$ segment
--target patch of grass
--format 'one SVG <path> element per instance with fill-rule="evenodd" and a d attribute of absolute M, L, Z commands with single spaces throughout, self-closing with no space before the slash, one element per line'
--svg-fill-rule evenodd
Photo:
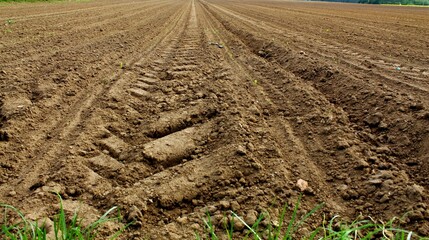
<path fill-rule="evenodd" d="M 78 212 L 74 213 L 70 221 L 64 210 L 61 197 L 59 197 L 60 203 L 60 209 L 58 214 L 53 219 L 53 233 L 48 234 L 49 230 L 46 222 L 39 223 L 28 220 L 19 210 L 12 206 L 7 204 L 0 204 L 0 207 L 4 209 L 3 220 L 1 224 L 0 239 L 21 240 L 41 240 L 52 239 L 52 234 L 55 240 L 91 240 L 96 238 L 99 232 L 100 227 L 107 222 L 120 221 L 121 217 L 116 206 L 110 209 L 97 220 L 87 226 L 83 226 L 82 219 L 78 218 Z M 107 239 L 115 239 L 129 226 L 126 225 Z M 16 215 L 19 220 L 13 222 L 9 221 L 8 216 Z M 115 212 L 119 213 L 118 216 L 112 217 L 108 216 Z"/>
<path fill-rule="evenodd" d="M 5 25 L 11 25 L 16 22 L 12 19 L 8 19 L 5 21 Z"/>
<path fill-rule="evenodd" d="M 298 219 L 298 211 L 301 200 L 301 195 L 297 201 L 289 217 L 286 216 L 288 206 L 284 206 L 276 224 L 272 224 L 262 227 L 261 223 L 268 215 L 261 214 L 254 224 L 250 226 L 240 217 L 235 213 L 230 211 L 230 219 L 232 216 L 232 221 L 225 220 L 223 228 L 220 233 L 212 223 L 209 213 L 204 220 L 205 229 L 203 234 L 196 233 L 196 240 L 215 240 L 224 239 L 217 236 L 221 234 L 226 235 L 228 240 L 233 240 L 234 224 L 234 218 L 243 223 L 248 232 L 240 239 L 245 240 L 249 239 L 260 240 L 287 240 L 298 239 L 296 234 L 303 226 L 306 220 L 322 208 L 323 204 L 318 205 L 302 217 Z M 324 220 L 320 226 L 315 227 L 305 236 L 300 236 L 304 239 L 313 240 L 348 240 L 363 239 L 367 240 L 374 239 L 410 240 L 412 239 L 429 240 L 429 237 L 422 237 L 411 231 L 405 230 L 400 227 L 399 219 L 394 218 L 386 223 L 378 222 L 370 218 L 362 220 L 361 218 L 350 223 L 340 221 L 339 215 L 327 221 Z"/>
<path fill-rule="evenodd" d="M 27 3 L 44 2 L 61 2 L 65 0 L 0 0 L 0 3 L 6 3 L 4 4 L 11 3 Z"/>
<path fill-rule="evenodd" d="M 338 216 L 331 219 L 326 227 L 323 227 L 323 236 L 319 239 L 386 239 L 405 240 L 416 239 L 425 240 L 429 240 L 429 238 L 419 236 L 411 231 L 400 228 L 399 219 L 395 218 L 392 219 L 386 223 L 376 221 L 370 218 L 361 220 L 356 220 L 350 223 L 340 222 L 342 221 L 337 221 Z"/>

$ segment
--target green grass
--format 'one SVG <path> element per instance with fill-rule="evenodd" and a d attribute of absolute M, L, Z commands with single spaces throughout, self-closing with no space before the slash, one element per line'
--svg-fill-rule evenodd
<path fill-rule="evenodd" d="M 50 2 L 54 0 L 0 0 L 0 2 L 6 3 L 11 2 Z"/>
<path fill-rule="evenodd" d="M 49 230 L 45 223 L 39 223 L 31 221 L 25 218 L 21 212 L 13 206 L 5 204 L 0 204 L 4 211 L 1 226 L 0 239 L 21 240 L 41 240 L 52 239 L 52 234 L 55 240 L 91 240 L 96 238 L 99 232 L 100 227 L 107 222 L 120 221 L 121 219 L 120 215 L 113 217 L 108 217 L 114 213 L 120 213 L 116 206 L 110 209 L 97 220 L 87 226 L 83 226 L 82 221 L 78 216 L 78 212 L 76 212 L 69 218 L 66 214 L 63 207 L 61 197 L 60 200 L 60 209 L 58 214 L 53 219 L 53 234 L 48 232 Z M 129 226 L 127 225 L 112 235 L 109 239 L 115 239 Z M 11 223 L 9 217 L 16 217 L 20 220 Z"/>
<path fill-rule="evenodd" d="M 298 212 L 301 200 L 301 195 L 297 201 L 289 217 L 287 217 L 288 207 L 284 206 L 276 225 L 270 224 L 261 228 L 261 223 L 269 214 L 261 214 L 254 224 L 250 226 L 240 217 L 234 212 L 229 212 L 231 221 L 228 222 L 227 217 L 224 217 L 224 225 L 219 230 L 213 225 L 209 213 L 204 220 L 205 229 L 203 234 L 196 233 L 196 240 L 216 240 L 225 239 L 232 240 L 234 231 L 234 221 L 239 221 L 247 228 L 247 233 L 244 237 L 240 235 L 239 239 L 245 240 L 249 239 L 260 240 L 286 240 L 299 239 L 296 234 L 303 226 L 306 220 L 315 214 L 318 210 L 322 208 L 323 204 L 319 205 L 303 216 L 298 219 Z M 323 220 L 320 226 L 315 227 L 305 236 L 301 236 L 301 239 L 316 240 L 348 240 L 361 239 L 365 240 L 376 239 L 409 240 L 414 239 L 425 240 L 429 240 L 429 237 L 422 237 L 411 231 L 400 228 L 400 219 L 394 218 L 386 223 L 378 222 L 372 219 L 362 219 L 362 217 L 350 223 L 340 221 L 339 215 L 327 221 Z"/>
<path fill-rule="evenodd" d="M 70 2 L 86 2 L 91 0 L 0 0 L 0 3 L 5 5 L 11 3 L 29 3 L 46 2 L 53 3 Z"/>
<path fill-rule="evenodd" d="M 424 5 L 408 4 L 380 4 L 382 5 L 391 6 L 406 7 L 424 7 L 428 8 L 429 7 L 429 3 Z"/>
<path fill-rule="evenodd" d="M 239 222 L 247 229 L 247 232 L 238 234 L 242 240 L 286 240 L 299 239 L 298 234 L 302 239 L 311 240 L 349 240 L 360 239 L 367 240 L 376 239 L 409 240 L 415 239 L 424 240 L 429 240 L 429 237 L 422 237 L 413 232 L 400 228 L 400 219 L 394 218 L 385 223 L 373 220 L 369 216 L 367 220 L 360 217 L 352 222 L 341 221 L 339 215 L 328 220 L 322 219 L 321 224 L 308 230 L 310 226 L 305 222 L 312 217 L 323 207 L 323 203 L 318 205 L 303 216 L 298 215 L 301 202 L 301 195 L 293 208 L 290 212 L 287 205 L 284 206 L 275 224 L 273 224 L 268 213 L 262 213 L 251 227 L 240 216 L 229 210 L 228 217 L 224 216 L 223 226 L 217 229 L 212 222 L 209 213 L 203 221 L 205 225 L 205 229 L 202 234 L 196 233 L 195 236 L 196 240 L 215 240 L 226 239 L 230 240 L 237 239 L 235 232 L 234 225 Z M 82 220 L 78 216 L 78 212 L 74 212 L 73 216 L 67 216 L 64 210 L 61 197 L 59 197 L 60 205 L 60 210 L 53 218 L 53 232 L 49 233 L 49 230 L 45 223 L 39 223 L 27 220 L 21 212 L 13 206 L 5 204 L 0 204 L 4 211 L 0 234 L 0 239 L 21 240 L 45 240 L 49 239 L 62 240 L 89 240 L 96 239 L 99 233 L 100 227 L 107 222 L 121 221 L 121 217 L 117 208 L 113 207 L 97 220 L 86 226 L 82 225 Z M 131 223 L 129 223 L 111 236 L 103 239 L 116 239 Z M 268 220 L 269 224 L 261 224 L 264 220 Z M 118 215 L 113 217 L 108 217 L 114 213 L 118 213 Z M 19 220 L 11 221 L 10 217 L 14 217 Z M 301 235 L 304 228 L 306 229 L 304 236 Z"/>

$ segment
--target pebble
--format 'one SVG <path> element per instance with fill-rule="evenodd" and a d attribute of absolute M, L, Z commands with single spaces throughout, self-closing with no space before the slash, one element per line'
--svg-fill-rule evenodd
<path fill-rule="evenodd" d="M 240 178 L 239 183 L 243 184 L 247 183 L 246 182 L 245 178 L 241 177 L 243 178 Z"/>
<path fill-rule="evenodd" d="M 410 109 L 414 110 L 419 111 L 424 109 L 424 105 L 421 103 L 417 102 L 417 103 L 415 102 L 410 105 Z"/>
<path fill-rule="evenodd" d="M 137 207 L 133 205 L 130 210 L 127 217 L 127 220 L 131 222 L 131 221 L 135 221 L 135 224 L 138 224 L 143 218 L 143 216 L 141 212 Z"/>
<path fill-rule="evenodd" d="M 337 144 L 337 148 L 338 150 L 342 150 L 346 149 L 350 147 L 350 145 L 346 140 L 342 139 L 338 141 Z"/>
<path fill-rule="evenodd" d="M 376 113 L 375 113 L 366 117 L 364 120 L 365 123 L 371 127 L 377 127 L 380 123 L 381 122 L 383 117 L 382 113 L 378 112 Z"/>
<path fill-rule="evenodd" d="M 262 165 L 256 162 L 254 162 L 250 165 L 256 170 L 261 170 L 263 168 Z"/>
<path fill-rule="evenodd" d="M 201 228 L 199 224 L 197 223 L 193 223 L 195 224 L 190 225 L 190 228 L 194 230 L 199 231 Z"/>
<path fill-rule="evenodd" d="M 168 235 L 169 235 L 169 239 L 174 240 L 178 240 L 183 239 L 182 236 L 179 235 L 175 233 L 171 232 L 169 232 Z"/>
<path fill-rule="evenodd" d="M 74 188 L 67 188 L 66 191 L 67 194 L 73 196 L 76 194 L 76 189 Z"/>
<path fill-rule="evenodd" d="M 251 226 L 257 221 L 258 217 L 257 217 L 258 215 L 256 211 L 254 210 L 250 210 L 245 217 L 244 220 L 249 226 Z"/>
<path fill-rule="evenodd" d="M 253 144 L 249 142 L 250 143 L 247 143 L 246 147 L 248 148 L 246 149 L 250 149 L 248 150 L 252 152 L 256 149 L 255 148 Z"/>
<path fill-rule="evenodd" d="M 367 168 L 370 166 L 369 163 L 362 159 L 358 159 L 357 162 L 356 167 L 355 165 L 355 169 L 359 169 L 357 170 Z"/>
<path fill-rule="evenodd" d="M 417 201 L 421 201 L 422 200 L 422 196 L 424 192 L 424 187 L 421 186 L 416 184 L 411 185 L 413 186 L 407 186 L 405 192 L 406 190 L 407 197 L 411 200 Z"/>
<path fill-rule="evenodd" d="M 422 113 L 419 117 L 426 120 L 429 120 L 429 112 L 426 112 Z"/>
<path fill-rule="evenodd" d="M 382 129 L 388 129 L 388 124 L 386 122 L 382 121 L 381 121 L 379 125 L 379 128 Z"/>
<path fill-rule="evenodd" d="M 46 239 L 55 239 L 52 237 L 55 237 L 54 225 L 53 221 L 49 218 L 44 218 L 37 220 L 37 226 L 45 230 L 48 238 Z"/>
<path fill-rule="evenodd" d="M 350 198 L 355 199 L 357 199 L 359 197 L 359 193 L 356 191 L 352 189 L 350 189 L 349 191 L 348 189 L 348 193 L 350 197 Z"/>
<path fill-rule="evenodd" d="M 377 147 L 376 149 L 376 153 L 383 154 L 388 154 L 390 151 L 389 147 L 385 146 L 380 146 L 382 147 Z"/>
<path fill-rule="evenodd" d="M 231 209 L 234 211 L 238 211 L 239 210 L 241 206 L 240 205 L 237 201 L 233 201 L 229 204 L 231 205 Z"/>
<path fill-rule="evenodd" d="M 382 180 L 377 178 L 378 179 L 372 179 L 368 180 L 368 183 L 375 185 L 379 185 L 382 184 L 383 181 Z"/>
<path fill-rule="evenodd" d="M 219 205 L 225 210 L 230 208 L 230 203 L 228 201 L 224 200 L 223 200 L 219 202 Z"/>
<path fill-rule="evenodd" d="M 225 222 L 224 215 L 220 214 L 218 214 L 214 215 L 211 219 L 213 224 L 217 223 L 215 224 L 218 226 L 223 226 Z"/>
<path fill-rule="evenodd" d="M 409 219 L 413 221 L 417 221 L 425 219 L 424 218 L 424 216 L 422 212 L 418 211 L 411 211 L 409 215 L 408 216 Z"/>
<path fill-rule="evenodd" d="M 17 194 L 16 191 L 12 190 L 13 191 L 10 191 L 8 195 L 11 197 L 15 196 Z"/>
<path fill-rule="evenodd" d="M 244 147 L 241 145 L 239 145 L 236 150 L 236 153 L 239 155 L 243 156 L 247 154 L 247 152 L 245 148 L 246 147 Z"/>
<path fill-rule="evenodd" d="M 243 230 L 245 226 L 243 222 L 236 218 L 234 218 L 234 227 L 233 225 L 234 231 L 241 231 Z"/>
<path fill-rule="evenodd" d="M 387 193 L 383 195 L 379 201 L 380 203 L 384 203 L 389 201 L 390 199 L 390 194 Z"/>
<path fill-rule="evenodd" d="M 296 185 L 302 193 L 304 191 L 308 188 L 308 182 L 302 179 L 299 179 L 296 184 Z"/>
<path fill-rule="evenodd" d="M 208 206 L 206 210 L 207 211 L 212 214 L 213 213 L 217 211 L 217 207 L 212 205 L 210 206 Z"/>
<path fill-rule="evenodd" d="M 380 176 L 380 178 L 385 179 L 393 179 L 394 177 L 393 173 L 390 171 L 381 171 L 381 173 L 377 176 Z"/>
<path fill-rule="evenodd" d="M 181 217 L 178 217 L 176 220 L 177 222 L 183 225 L 187 224 L 188 222 L 189 224 L 189 218 L 185 216 Z"/>
<path fill-rule="evenodd" d="M 348 187 L 346 184 L 342 184 L 338 186 L 337 189 L 339 191 L 345 191 L 349 188 Z"/>

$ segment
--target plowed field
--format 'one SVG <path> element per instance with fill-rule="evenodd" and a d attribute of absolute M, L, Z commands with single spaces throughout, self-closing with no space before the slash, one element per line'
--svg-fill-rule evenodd
<path fill-rule="evenodd" d="M 233 210 L 251 223 L 255 215 L 267 211 L 275 218 L 285 203 L 294 204 L 300 194 L 304 194 L 300 214 L 304 214 L 321 202 L 326 203 L 322 211 L 328 219 L 338 214 L 344 219 L 354 219 L 360 215 L 383 221 L 409 213 L 404 220 L 405 227 L 422 235 L 429 235 L 429 8 L 397 7 L 326 3 L 249 0 L 151 0 L 145 1 L 115 0 L 0 5 L 0 201 L 16 206 L 31 219 L 50 217 L 58 211 L 58 197 L 52 192 L 59 192 L 63 198 L 65 210 L 71 212 L 78 208 L 84 218 L 94 219 L 113 206 L 119 206 L 125 218 L 121 224 L 112 224 L 104 231 L 105 235 L 130 221 L 136 221 L 121 238 L 126 239 L 194 239 L 194 231 L 202 232 L 204 214 L 208 209 L 216 226 L 226 211 Z M 308 183 L 308 187 L 296 185 L 300 178 Z M 308 224 L 318 224 L 321 218 L 316 216 Z M 305 235 L 305 229 L 297 234 Z"/>

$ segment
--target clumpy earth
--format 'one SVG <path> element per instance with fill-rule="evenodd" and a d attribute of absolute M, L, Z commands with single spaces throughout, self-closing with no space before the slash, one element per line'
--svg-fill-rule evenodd
<path fill-rule="evenodd" d="M 134 220 L 121 239 L 194 239 L 194 232 L 203 232 L 205 212 L 209 211 L 214 225 L 221 227 L 223 215 L 231 209 L 252 225 L 260 213 L 269 212 L 273 222 L 284 204 L 292 206 L 303 193 L 299 215 L 303 215 L 320 203 L 326 204 L 297 235 L 305 235 L 307 230 L 320 223 L 323 214 L 328 219 L 336 215 L 346 220 L 361 216 L 383 221 L 401 216 L 403 226 L 424 236 L 429 235 L 429 57 L 429 16 L 424 8 L 305 2 L 242 0 L 197 0 L 97 1 L 89 2 L 0 4 L 0 202 L 15 205 L 31 220 L 51 218 L 59 208 L 56 192 L 62 196 L 66 212 L 80 211 L 80 215 L 88 221 L 95 219 L 114 206 L 120 207 L 123 218 L 121 222 L 108 223 L 102 230 L 100 240 Z M 246 230 L 238 223 L 235 235 L 243 235 Z"/>

